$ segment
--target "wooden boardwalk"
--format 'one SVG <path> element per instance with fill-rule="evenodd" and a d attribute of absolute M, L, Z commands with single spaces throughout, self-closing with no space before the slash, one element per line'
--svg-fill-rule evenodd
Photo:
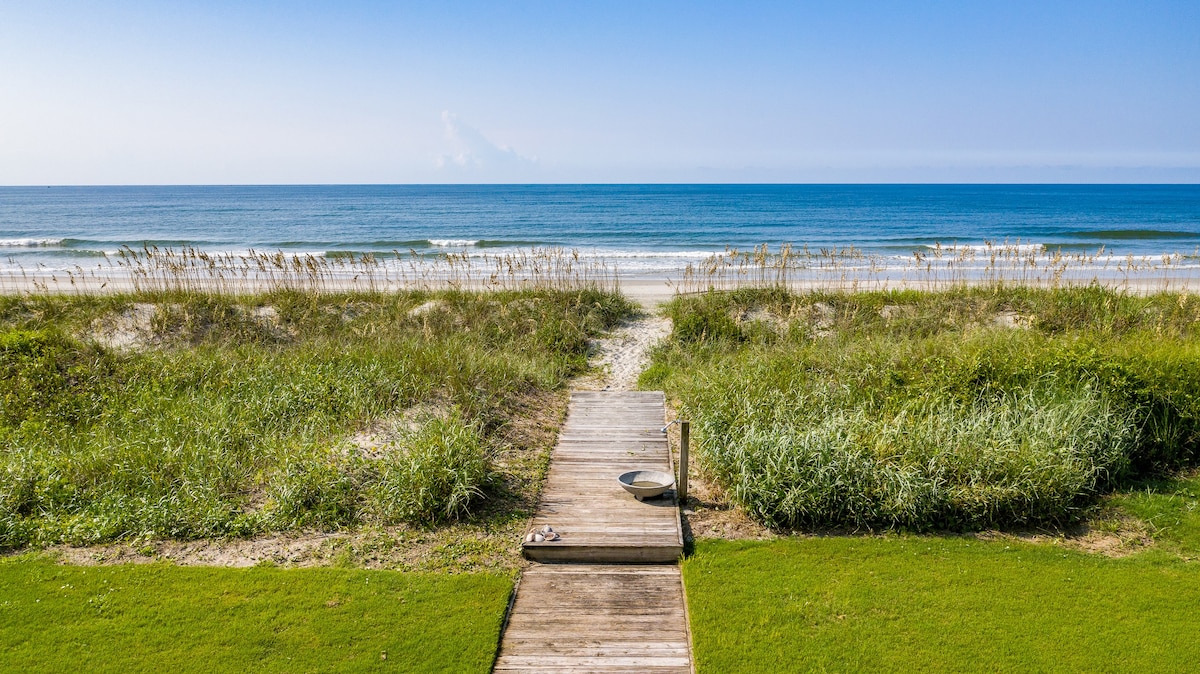
<path fill-rule="evenodd" d="M 660 430 L 664 423 L 664 395 L 660 392 L 579 392 L 572 393 L 568 415 L 552 455 L 551 467 L 533 523 L 537 528 L 548 524 L 563 537 L 561 541 L 523 544 L 527 558 L 544 562 L 639 563 L 667 563 L 679 560 L 683 547 L 682 530 L 673 490 L 660 498 L 639 502 L 621 488 L 616 476 L 629 470 L 652 469 L 674 474 L 666 437 Z"/>
<path fill-rule="evenodd" d="M 691 673 L 691 663 L 688 630 L 680 573 L 677 566 L 588 565 L 555 565 L 538 565 L 523 574 L 494 671 L 498 673 L 525 672 L 606 672 Z"/>
<path fill-rule="evenodd" d="M 548 524 L 562 536 L 562 541 L 524 544 L 526 556 L 552 564 L 536 564 L 523 574 L 504 632 L 494 672 L 609 673 L 618 672 L 685 673 L 693 672 L 684 592 L 678 562 L 683 548 L 682 530 L 673 490 L 662 498 L 638 502 L 618 485 L 617 475 L 628 470 L 651 469 L 674 473 L 665 435 L 660 430 L 664 424 L 664 398 L 662 392 L 575 392 L 551 462 L 551 467 L 533 524 L 538 528 Z"/>

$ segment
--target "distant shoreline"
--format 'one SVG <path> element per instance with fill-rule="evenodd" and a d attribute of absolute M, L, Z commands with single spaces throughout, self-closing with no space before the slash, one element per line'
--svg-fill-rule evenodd
<path fill-rule="evenodd" d="M 0 295 L 107 295 L 181 291 L 253 296 L 290 289 L 328 294 L 363 292 L 388 292 L 465 290 L 485 292 L 539 288 L 569 290 L 585 287 L 585 284 L 559 286 L 515 283 L 502 286 L 478 282 L 454 283 L 447 281 L 398 282 L 369 284 L 348 279 L 323 281 L 320 287 L 283 287 L 268 281 L 246 281 L 231 285 L 194 281 L 159 287 L 136 286 L 130 278 L 79 278 L 74 283 L 60 278 L 57 282 L 46 278 L 0 276 Z M 652 309 L 676 297 L 699 294 L 709 290 L 726 291 L 756 287 L 779 287 L 780 284 L 750 280 L 731 280 L 715 282 L 707 286 L 681 287 L 678 282 L 665 278 L 621 278 L 594 284 L 603 289 L 615 289 L 647 309 Z M 866 283 L 827 281 L 792 281 L 781 285 L 791 291 L 866 292 L 907 291 L 936 292 L 965 287 L 984 287 L 992 284 L 984 280 L 913 280 Z M 1099 286 L 1140 295 L 1161 292 L 1200 292 L 1200 279 L 1190 277 L 1136 278 L 1096 280 Z M 1063 288 L 1087 286 L 1090 282 L 1062 283 L 1009 281 L 1002 284 L 1006 287 Z"/>

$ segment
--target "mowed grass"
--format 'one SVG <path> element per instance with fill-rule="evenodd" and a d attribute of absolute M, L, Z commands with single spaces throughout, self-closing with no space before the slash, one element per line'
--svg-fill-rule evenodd
<path fill-rule="evenodd" d="M 301 672 L 380 671 L 407 672 L 489 672 L 512 582 L 509 576 L 480 573 L 457 575 L 333 569 L 224 569 L 170 566 L 166 564 L 70 567 L 35 558 L 0 560 L 0 671 L 67 672 Z"/>
<path fill-rule="evenodd" d="M 1192 672 L 1200 660 L 1200 565 L 1156 552 L 1116 559 L 1039 544 L 957 538 L 891 536 L 882 538 L 783 539 L 766 542 L 700 541 L 683 567 L 698 671 L 719 673 L 796 671 L 879 672 L 939 671 Z"/>

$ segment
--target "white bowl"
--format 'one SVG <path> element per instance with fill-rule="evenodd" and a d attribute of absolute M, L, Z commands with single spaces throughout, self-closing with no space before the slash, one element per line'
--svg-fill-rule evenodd
<path fill-rule="evenodd" d="M 618 481 L 625 490 L 633 495 L 639 500 L 656 497 L 664 493 L 674 485 L 674 476 L 666 472 L 651 470 L 640 470 L 623 473 L 618 477 Z"/>

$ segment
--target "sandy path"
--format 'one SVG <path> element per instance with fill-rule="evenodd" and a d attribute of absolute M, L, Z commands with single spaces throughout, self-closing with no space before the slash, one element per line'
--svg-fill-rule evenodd
<path fill-rule="evenodd" d="M 601 370 L 601 374 L 580 381 L 578 387 L 586 389 L 623 391 L 636 389 L 639 375 L 649 364 L 651 348 L 671 333 L 672 323 L 669 318 L 657 316 L 643 316 L 636 319 L 624 321 L 611 335 L 594 341 L 591 364 Z"/>

